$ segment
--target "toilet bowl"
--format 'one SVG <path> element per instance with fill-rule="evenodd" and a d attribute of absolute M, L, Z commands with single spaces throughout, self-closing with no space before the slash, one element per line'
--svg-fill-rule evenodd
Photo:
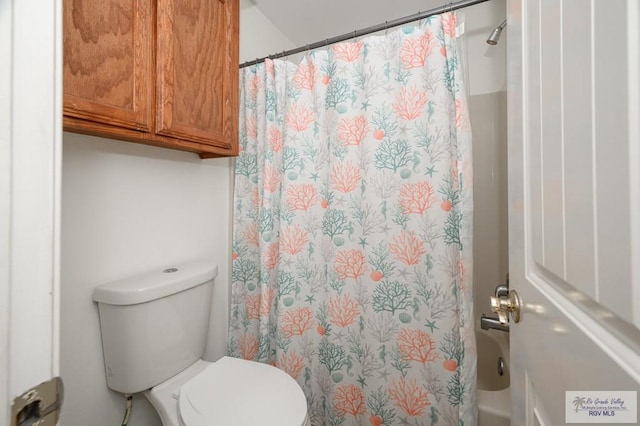
<path fill-rule="evenodd" d="M 285 372 L 267 364 L 227 357 L 214 362 L 201 360 L 207 340 L 213 281 L 217 274 L 217 267 L 207 262 L 197 261 L 177 265 L 99 286 L 94 290 L 93 298 L 98 303 L 107 387 L 124 394 L 143 392 L 158 413 L 164 426 L 309 426 L 305 396 L 298 383 Z"/>
<path fill-rule="evenodd" d="M 223 425 L 246 426 L 260 425 L 265 426 L 308 426 L 307 407 L 305 397 L 300 387 L 288 374 L 270 365 L 228 357 L 224 357 L 213 364 L 200 360 L 184 371 L 144 393 L 159 414 L 164 426 L 200 426 Z"/>

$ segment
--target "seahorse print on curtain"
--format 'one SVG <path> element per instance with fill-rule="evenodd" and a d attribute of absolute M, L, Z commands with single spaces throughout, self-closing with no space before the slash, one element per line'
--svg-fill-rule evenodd
<path fill-rule="evenodd" d="M 298 64 L 278 59 L 241 70 L 240 155 L 236 158 L 233 239 L 233 279 L 229 355 L 272 364 L 290 374 L 305 391 L 312 425 L 475 425 L 475 395 L 476 359 L 472 309 L 472 201 L 471 136 L 465 88 L 455 36 L 456 13 L 430 17 L 421 27 L 411 27 L 311 52 Z"/>

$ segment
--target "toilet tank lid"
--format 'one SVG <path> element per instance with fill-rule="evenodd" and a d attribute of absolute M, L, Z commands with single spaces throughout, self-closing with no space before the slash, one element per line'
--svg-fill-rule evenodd
<path fill-rule="evenodd" d="M 168 266 L 120 280 L 100 285 L 93 292 L 94 301 L 105 304 L 116 305 L 130 305 L 144 303 L 174 294 L 197 286 L 214 279 L 218 272 L 218 266 L 208 261 L 191 261 Z"/>

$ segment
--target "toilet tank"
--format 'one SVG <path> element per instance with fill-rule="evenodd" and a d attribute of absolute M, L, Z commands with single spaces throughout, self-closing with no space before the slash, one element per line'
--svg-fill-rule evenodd
<path fill-rule="evenodd" d="M 182 371 L 199 359 L 204 352 L 207 339 L 213 282 L 217 274 L 217 266 L 210 262 L 195 261 L 175 265 L 99 286 L 94 290 L 93 299 L 98 303 L 107 387 L 122 393 L 134 393 L 149 389 Z"/>

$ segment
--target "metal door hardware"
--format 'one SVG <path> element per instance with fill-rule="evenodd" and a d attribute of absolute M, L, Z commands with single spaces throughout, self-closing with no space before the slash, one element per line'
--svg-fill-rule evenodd
<path fill-rule="evenodd" d="M 507 296 L 491 297 L 491 308 L 493 312 L 498 314 L 498 318 L 501 324 L 508 324 L 509 320 L 509 314 L 511 314 L 511 318 L 515 323 L 519 322 L 521 317 L 520 313 L 521 303 L 519 296 L 515 290 L 511 290 Z"/>
<path fill-rule="evenodd" d="M 53 426 L 57 425 L 61 408 L 63 403 L 64 391 L 63 383 L 60 377 L 55 377 L 48 381 L 42 383 L 27 391 L 13 400 L 11 412 L 11 426 Z"/>
<path fill-rule="evenodd" d="M 507 332 L 509 332 L 509 324 L 502 324 L 499 319 L 494 317 L 490 317 L 482 313 L 480 321 L 481 329 L 488 330 L 492 329 Z"/>
<path fill-rule="evenodd" d="M 497 369 L 499 376 L 503 376 L 505 372 L 505 365 L 504 361 L 502 357 L 498 357 L 497 365 Z"/>

